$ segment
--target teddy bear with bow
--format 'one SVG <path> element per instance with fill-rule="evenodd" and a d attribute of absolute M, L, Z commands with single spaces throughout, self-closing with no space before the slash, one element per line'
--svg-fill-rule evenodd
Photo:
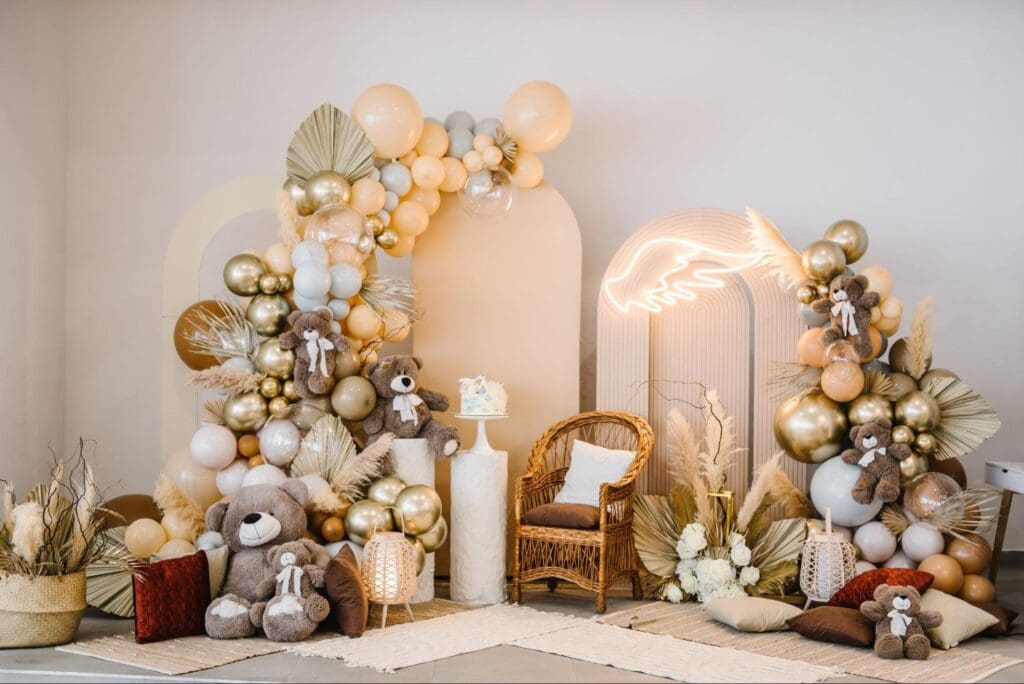
<path fill-rule="evenodd" d="M 855 447 L 843 451 L 840 456 L 844 463 L 860 466 L 861 472 L 851 492 L 852 497 L 856 502 L 866 505 L 871 503 L 875 497 L 884 502 L 896 501 L 900 494 L 900 462 L 913 454 L 908 444 L 893 444 L 891 420 L 880 418 L 866 424 L 855 426 L 850 430 L 849 435 Z"/>
<path fill-rule="evenodd" d="M 936 611 L 921 610 L 921 597 L 917 590 L 910 586 L 892 586 L 883 583 L 875 589 L 872 600 L 861 603 L 860 612 L 876 624 L 874 651 L 879 658 L 898 659 L 904 657 L 917 660 L 926 660 L 930 654 L 930 643 L 925 631 L 940 626 L 944 620 L 942 614 Z"/>
<path fill-rule="evenodd" d="M 830 315 L 831 324 L 824 334 L 822 340 L 826 347 L 842 339 L 851 338 L 854 348 L 862 360 L 867 361 L 873 353 L 869 330 L 871 315 L 871 309 L 879 304 L 880 298 L 878 293 L 867 291 L 869 282 L 866 276 L 842 274 L 831 280 L 829 288 L 829 298 L 814 301 L 810 307 L 817 313 Z"/>
<path fill-rule="evenodd" d="M 293 642 L 307 639 L 330 612 L 329 602 L 316 591 L 325 587 L 325 569 L 314 562 L 314 551 L 319 552 L 318 545 L 306 538 L 272 547 L 267 553 L 267 559 L 273 570 L 273 574 L 261 581 L 260 593 L 265 594 L 273 592 L 274 596 L 268 602 L 255 605 L 249 614 L 254 624 L 260 624 L 268 640 L 279 642 Z"/>
<path fill-rule="evenodd" d="M 348 345 L 344 338 L 332 329 L 333 315 L 325 306 L 313 311 L 296 311 L 291 313 L 287 319 L 291 329 L 280 335 L 278 343 L 282 350 L 295 350 L 294 377 L 295 389 L 300 397 L 308 399 L 319 398 L 329 393 L 333 387 L 337 353 L 347 351 Z"/>

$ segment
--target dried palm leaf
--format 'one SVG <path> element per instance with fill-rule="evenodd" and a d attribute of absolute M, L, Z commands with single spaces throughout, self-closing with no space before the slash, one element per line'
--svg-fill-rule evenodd
<path fill-rule="evenodd" d="M 893 503 L 886 503 L 879 516 L 879 520 L 898 538 L 911 523 L 905 512 L 899 504 Z"/>
<path fill-rule="evenodd" d="M 817 512 L 814 506 L 805 493 L 794 485 L 781 468 L 775 472 L 773 481 L 770 486 L 771 495 L 775 502 L 781 505 L 785 518 L 811 518 L 816 516 Z"/>
<path fill-rule="evenodd" d="M 225 424 L 224 414 L 225 398 L 215 398 L 204 402 L 201 413 L 201 421 L 206 424 L 223 425 Z"/>
<path fill-rule="evenodd" d="M 302 232 L 300 228 L 301 220 L 294 202 L 288 192 L 282 189 L 278 191 L 275 197 L 276 212 L 279 224 L 279 235 L 283 243 L 289 246 L 293 246 L 302 240 Z"/>
<path fill-rule="evenodd" d="M 208 390 L 220 390 L 232 395 L 259 390 L 260 382 L 267 376 L 264 374 L 251 372 L 247 370 L 223 366 L 215 366 L 208 369 L 197 371 L 189 371 L 186 375 L 186 384 Z"/>
<path fill-rule="evenodd" d="M 977 392 L 960 379 L 949 377 L 936 377 L 929 380 L 922 389 L 937 400 L 940 411 L 939 426 L 932 431 L 938 445 L 932 455 L 940 461 L 969 454 L 978 448 L 983 442 L 997 433 L 1001 426 L 999 418 L 993 407 Z"/>
<path fill-rule="evenodd" d="M 374 149 L 365 133 L 355 120 L 333 105 L 323 104 L 309 115 L 295 132 L 288 149 L 287 160 L 287 172 L 290 177 L 304 184 L 314 175 L 321 171 L 331 170 L 342 174 L 350 184 L 370 174 L 373 168 Z"/>
<path fill-rule="evenodd" d="M 684 485 L 679 485 L 671 490 L 669 497 L 675 519 L 676 525 L 680 530 L 698 519 L 698 513 L 695 498 L 692 489 Z"/>
<path fill-rule="evenodd" d="M 416 291 L 410 281 L 384 274 L 376 273 L 368 276 L 363 282 L 359 295 L 362 300 L 382 317 L 387 310 L 399 311 L 404 314 L 411 320 L 417 318 L 414 306 Z"/>
<path fill-rule="evenodd" d="M 786 290 L 797 286 L 807 278 L 801 263 L 801 255 L 785 239 L 777 227 L 758 211 L 748 207 L 747 213 L 750 223 L 748 234 L 751 245 L 755 251 L 764 254 L 762 261 L 770 268 L 769 275 L 775 276 Z"/>
<path fill-rule="evenodd" d="M 225 300 L 216 300 L 220 310 L 219 314 L 209 311 L 205 308 L 198 308 L 189 312 L 186 318 L 192 331 L 186 337 L 187 347 L 195 353 L 211 356 L 218 359 L 241 358 L 252 358 L 260 341 L 260 337 L 247 318 L 245 310 L 236 304 Z"/>
<path fill-rule="evenodd" d="M 389 434 L 382 436 L 361 453 L 357 451 L 356 444 L 341 418 L 331 415 L 325 415 L 317 421 L 302 442 L 299 451 L 290 467 L 290 476 L 318 475 L 328 482 L 336 495 L 344 501 L 354 501 L 358 498 L 362 488 L 383 473 L 384 465 L 394 436 Z"/>
<path fill-rule="evenodd" d="M 771 490 L 771 485 L 774 481 L 776 472 L 780 472 L 779 463 L 784 452 L 777 452 L 772 457 L 758 468 L 754 479 L 741 507 L 737 513 L 735 529 L 741 534 L 745 533 L 753 518 L 755 513 L 764 501 Z"/>
<path fill-rule="evenodd" d="M 799 567 L 796 560 L 789 560 L 764 568 L 760 568 L 761 574 L 758 581 L 749 592 L 752 596 L 764 596 L 769 595 L 784 596 L 794 584 L 799 574 Z"/>
<path fill-rule="evenodd" d="M 679 558 L 675 548 L 681 529 L 676 524 L 671 502 L 667 497 L 656 495 L 638 495 L 634 501 L 633 532 L 637 553 L 648 572 L 662 578 L 674 578 Z"/>
<path fill-rule="evenodd" d="M 875 394 L 891 401 L 898 400 L 900 392 L 898 387 L 889 375 L 883 372 L 875 370 L 864 371 L 865 383 L 862 394 Z"/>
<path fill-rule="evenodd" d="M 1001 499 L 1001 493 L 997 490 L 985 487 L 967 487 L 944 501 L 928 515 L 922 518 L 945 534 L 964 539 L 967 533 L 984 532 L 990 528 L 999 514 Z"/>
<path fill-rule="evenodd" d="M 819 387 L 823 369 L 798 362 L 784 362 L 773 364 L 773 376 L 768 382 L 769 387 L 772 388 L 772 397 L 776 399 L 788 399 L 796 397 L 802 397 Z"/>
<path fill-rule="evenodd" d="M 125 527 L 121 526 L 109 529 L 102 533 L 107 545 L 107 560 L 90 564 L 86 569 L 87 584 L 86 595 L 88 605 L 95 607 L 107 613 L 123 617 L 132 617 L 134 613 L 133 586 L 130 566 L 135 559 L 124 544 Z"/>
<path fill-rule="evenodd" d="M 915 310 L 911 325 L 911 334 L 904 338 L 906 345 L 906 359 L 905 364 L 909 375 L 918 380 L 926 373 L 931 362 L 933 342 L 934 316 L 933 299 L 929 297 L 920 301 Z"/>
<path fill-rule="evenodd" d="M 497 136 L 495 139 L 495 145 L 501 150 L 504 160 L 510 164 L 514 164 L 518 153 L 518 143 L 505 131 L 503 127 L 499 127 Z"/>
<path fill-rule="evenodd" d="M 806 535 L 806 521 L 802 518 L 791 518 L 771 522 L 757 542 L 751 549 L 751 563 L 763 571 L 779 564 L 796 560 L 801 552 Z"/>

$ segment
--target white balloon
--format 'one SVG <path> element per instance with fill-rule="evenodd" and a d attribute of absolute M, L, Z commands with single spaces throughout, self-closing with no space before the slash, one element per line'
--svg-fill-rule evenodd
<path fill-rule="evenodd" d="M 897 540 L 895 536 L 882 522 L 872 521 L 858 528 L 853 538 L 853 542 L 860 550 L 862 559 L 871 563 L 880 563 L 889 559 L 896 552 Z"/>
<path fill-rule="evenodd" d="M 320 496 L 329 493 L 331 489 L 330 485 L 325 479 L 318 475 L 311 474 L 302 476 L 298 479 L 306 484 L 309 496 L 306 510 L 311 511 L 314 507 L 314 501 Z"/>
<path fill-rule="evenodd" d="M 339 263 L 329 269 L 331 279 L 330 294 L 341 299 L 346 299 L 353 296 L 359 292 L 362 286 L 362 277 L 360 272 L 354 267 L 346 263 Z"/>
<path fill-rule="evenodd" d="M 901 549 L 895 553 L 889 560 L 884 563 L 883 567 L 888 568 L 901 568 L 916 569 L 918 564 L 907 556 Z"/>
<path fill-rule="evenodd" d="M 341 549 L 347 546 L 352 549 L 358 565 L 361 565 L 363 557 L 363 547 L 349 540 L 344 540 L 342 541 L 336 542 L 324 545 L 325 550 L 333 557 L 340 553 Z"/>
<path fill-rule="evenodd" d="M 218 470 L 227 466 L 234 460 L 237 454 L 237 441 L 231 430 L 221 425 L 205 425 L 195 432 L 190 442 L 190 453 L 195 462 L 207 469 Z"/>
<path fill-rule="evenodd" d="M 230 496 L 236 493 L 242 486 L 243 481 L 249 470 L 247 458 L 240 458 L 216 473 L 216 483 L 218 491 L 225 496 Z"/>
<path fill-rule="evenodd" d="M 293 284 L 295 293 L 310 300 L 325 297 L 331 288 L 331 275 L 326 267 L 314 265 L 305 265 L 297 268 L 293 276 Z"/>
<path fill-rule="evenodd" d="M 315 298 L 307 298 L 297 293 L 293 293 L 293 298 L 297 308 L 301 311 L 314 311 L 319 308 L 324 306 L 328 306 L 328 297 L 326 296 Z"/>
<path fill-rule="evenodd" d="M 199 535 L 196 541 L 195 545 L 197 549 L 207 551 L 216 549 L 226 545 L 226 543 L 221 533 L 214 531 L 206 531 Z"/>
<path fill-rule="evenodd" d="M 446 155 L 461 160 L 466 153 L 473 149 L 474 132 L 468 128 L 457 128 L 449 131 L 449 143 Z"/>
<path fill-rule="evenodd" d="M 301 442 L 301 436 L 297 427 L 290 420 L 276 419 L 268 422 L 261 430 L 259 434 L 260 452 L 268 464 L 283 467 L 289 465 L 297 453 Z"/>
<path fill-rule="evenodd" d="M 285 482 L 288 478 L 284 471 L 274 465 L 264 464 L 251 469 L 246 475 L 243 480 L 243 487 L 246 487 L 261 484 L 267 484 L 279 486 Z"/>
<path fill-rule="evenodd" d="M 482 133 L 486 133 L 495 139 L 499 139 L 499 134 L 503 129 L 501 122 L 497 118 L 489 117 L 478 121 L 473 130 L 474 134 L 478 135 Z"/>
<path fill-rule="evenodd" d="M 466 111 L 459 110 L 449 114 L 446 118 L 444 123 L 446 130 L 451 131 L 454 129 L 465 129 L 472 130 L 475 125 L 474 117 Z"/>
<path fill-rule="evenodd" d="M 912 561 L 919 562 L 932 555 L 942 553 L 945 543 L 942 533 L 936 527 L 926 522 L 917 522 L 908 526 L 904 531 L 901 538 L 901 547 L 904 554 Z"/>
<path fill-rule="evenodd" d="M 876 498 L 868 505 L 860 504 L 853 500 L 850 492 L 860 476 L 860 466 L 845 464 L 839 457 L 833 457 L 819 465 L 814 473 L 810 486 L 810 492 L 812 501 L 819 512 L 824 512 L 827 508 L 831 509 L 833 523 L 852 527 L 861 525 L 875 518 L 884 503 Z"/>
<path fill-rule="evenodd" d="M 331 320 L 329 323 L 329 327 L 331 331 L 337 334 L 342 335 L 342 328 L 340 322 L 336 320 Z"/>
<path fill-rule="evenodd" d="M 387 215 L 387 219 L 385 222 L 385 228 L 390 224 L 390 212 L 393 212 L 397 207 L 400 202 L 399 196 L 394 191 L 386 191 L 385 196 L 385 203 L 383 209 L 378 214 L 384 221 L 384 218 L 381 214 Z"/>
<path fill-rule="evenodd" d="M 371 171 L 369 176 L 372 180 L 379 181 L 381 176 L 380 169 L 375 167 Z"/>
<path fill-rule="evenodd" d="M 381 169 L 381 182 L 387 191 L 391 191 L 400 197 L 408 193 L 412 188 L 413 181 L 410 170 L 405 166 L 398 162 L 392 162 Z"/>
<path fill-rule="evenodd" d="M 320 243 L 315 241 L 308 240 L 297 243 L 292 251 L 292 263 L 295 268 L 302 266 L 319 266 L 326 267 L 328 264 L 328 254 L 326 248 Z"/>
<path fill-rule="evenodd" d="M 242 357 L 233 357 L 220 364 L 224 367 L 250 372 L 255 372 L 255 364 L 249 359 Z"/>
<path fill-rule="evenodd" d="M 853 535 L 852 530 L 846 527 L 839 525 L 833 524 L 832 529 L 832 534 L 837 534 L 843 538 L 847 542 L 852 543 Z"/>
<path fill-rule="evenodd" d="M 869 562 L 862 560 L 858 560 L 855 565 L 855 574 L 858 575 L 862 574 L 871 570 L 876 569 L 877 566 Z"/>
<path fill-rule="evenodd" d="M 340 321 L 346 318 L 350 312 L 351 306 L 345 299 L 335 299 L 328 302 L 328 306 L 332 312 L 335 322 Z"/>

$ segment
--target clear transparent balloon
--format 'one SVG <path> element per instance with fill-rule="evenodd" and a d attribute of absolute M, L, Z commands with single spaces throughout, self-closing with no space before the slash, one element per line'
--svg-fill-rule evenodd
<path fill-rule="evenodd" d="M 472 215 L 483 218 L 498 218 L 505 215 L 511 207 L 515 193 L 515 188 L 507 171 L 502 168 L 495 169 L 484 169 L 470 174 L 463 188 L 459 192 L 460 203 Z"/>

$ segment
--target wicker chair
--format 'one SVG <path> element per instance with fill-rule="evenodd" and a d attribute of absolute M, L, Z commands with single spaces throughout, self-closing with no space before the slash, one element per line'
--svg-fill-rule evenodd
<path fill-rule="evenodd" d="M 565 580 L 597 594 L 595 604 L 598 614 L 606 611 L 606 591 L 618 580 L 627 577 L 631 579 L 634 599 L 641 599 L 641 588 L 632 530 L 632 507 L 636 477 L 651 455 L 653 446 L 653 430 L 642 418 L 627 413 L 602 411 L 583 413 L 554 425 L 535 444 L 530 456 L 526 473 L 518 480 L 515 500 L 514 573 L 511 600 L 520 603 L 523 583 L 548 578 L 551 591 L 556 587 L 556 579 Z M 574 439 L 610 448 L 636 450 L 636 456 L 622 479 L 617 482 L 602 484 L 600 492 L 600 522 L 597 530 L 567 529 L 524 524 L 524 513 L 537 506 L 551 502 L 564 483 Z"/>

